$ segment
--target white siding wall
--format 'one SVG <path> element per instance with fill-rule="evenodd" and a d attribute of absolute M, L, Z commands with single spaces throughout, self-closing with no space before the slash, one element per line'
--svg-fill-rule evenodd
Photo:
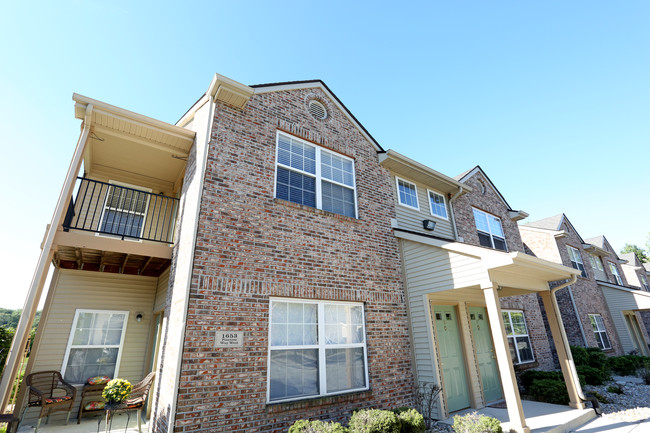
<path fill-rule="evenodd" d="M 63 269 L 54 274 L 55 280 L 52 284 L 51 302 L 44 321 L 39 326 L 43 326 L 40 338 L 35 343 L 32 351 L 30 371 L 35 372 L 46 370 L 62 370 L 65 353 L 76 309 L 112 310 L 129 311 L 128 319 L 119 368 L 116 377 L 121 377 L 135 383 L 143 379 L 148 343 L 148 339 L 158 278 L 118 274 Z M 24 423 L 34 423 L 39 411 L 36 409 L 29 409 Z M 64 420 L 66 413 L 53 413 L 50 423 Z M 142 322 L 136 321 L 136 312 L 144 313 Z M 77 417 L 78 403 L 73 411 L 71 418 Z M 80 397 L 80 390 L 76 396 Z"/>
<path fill-rule="evenodd" d="M 478 276 L 486 274 L 480 260 L 410 241 L 401 240 L 404 263 L 416 368 L 419 381 L 440 384 L 440 376 L 434 342 L 434 332 L 431 321 L 429 300 L 435 305 L 436 302 L 447 303 L 459 301 L 459 294 L 451 288 L 467 287 L 470 281 L 476 281 Z M 471 294 L 463 293 L 463 302 L 459 306 L 459 323 L 463 336 L 465 347 L 469 349 L 473 348 L 467 313 L 467 303 L 483 305 L 485 301 L 479 289 Z M 480 405 L 482 401 L 478 374 L 473 374 L 475 363 L 472 350 L 467 350 L 469 369 L 468 380 L 473 382 L 470 386 L 474 392 L 471 397 L 474 404 Z M 441 416 L 439 407 L 437 417 Z"/>
<path fill-rule="evenodd" d="M 427 186 L 402 177 L 401 178 L 415 184 L 417 188 L 419 207 L 419 211 L 400 205 L 397 194 L 397 186 L 395 176 L 392 176 L 392 180 L 396 212 L 396 216 L 398 223 L 398 227 L 403 229 L 436 236 L 450 239 L 454 239 L 453 229 L 451 224 L 450 211 L 450 207 L 445 196 L 448 219 L 446 220 L 431 214 L 428 195 Z M 423 230 L 422 220 L 429 219 L 435 221 L 436 225 L 433 231 Z M 434 187 L 429 189 L 435 191 Z M 437 192 L 444 196 L 444 194 Z"/>

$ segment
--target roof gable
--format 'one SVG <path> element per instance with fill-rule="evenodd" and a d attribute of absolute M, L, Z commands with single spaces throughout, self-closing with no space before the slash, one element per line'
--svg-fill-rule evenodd
<path fill-rule="evenodd" d="M 473 168 L 453 178 L 464 184 L 466 181 L 480 172 L 484 178 L 487 181 L 489 188 L 490 186 L 506 206 L 508 210 L 513 210 L 511 206 L 507 202 L 504 197 L 497 188 L 481 167 L 478 165 Z"/>
<path fill-rule="evenodd" d="M 549 230 L 560 231 L 565 218 L 565 215 L 562 213 L 556 215 L 539 220 L 523 224 L 525 226 L 544 229 Z"/>

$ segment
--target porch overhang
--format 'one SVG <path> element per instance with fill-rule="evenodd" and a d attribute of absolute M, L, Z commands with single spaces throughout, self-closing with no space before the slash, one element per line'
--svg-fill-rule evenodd
<path fill-rule="evenodd" d="M 130 179 L 131 183 L 151 186 L 160 191 L 175 192 L 181 183 L 190 149 L 194 141 L 196 132 L 136 113 L 96 100 L 77 94 L 72 94 L 75 105 L 75 117 L 89 123 L 90 132 L 83 156 L 85 170 L 87 174 L 111 178 Z M 88 106 L 92 106 L 91 116 L 86 116 Z"/>
<path fill-rule="evenodd" d="M 497 287 L 499 297 L 519 295 L 534 292 L 549 291 L 549 282 L 567 280 L 581 273 L 578 270 L 519 252 L 504 252 L 483 247 L 448 241 L 399 229 L 394 229 L 395 236 L 398 238 L 433 246 L 449 252 L 466 256 L 480 261 L 483 272 L 479 272 L 472 278 L 464 278 L 461 284 L 456 283 L 449 290 L 462 289 L 468 287 L 490 288 Z"/>

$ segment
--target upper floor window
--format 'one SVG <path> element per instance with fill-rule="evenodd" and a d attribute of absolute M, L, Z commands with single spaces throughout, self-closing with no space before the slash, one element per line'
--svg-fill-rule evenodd
<path fill-rule="evenodd" d="M 583 263 L 581 255 L 579 250 L 571 246 L 567 246 L 568 254 L 573 268 L 581 271 L 581 276 L 587 279 L 587 274 Z"/>
<path fill-rule="evenodd" d="M 357 214 L 356 205 L 356 191 L 354 167 L 354 161 L 347 157 L 337 154 L 305 141 L 278 132 L 277 138 L 276 197 L 282 199 L 296 203 L 355 218 Z"/>
<path fill-rule="evenodd" d="M 640 280 L 643 287 L 646 291 L 650 291 L 650 287 L 648 283 L 647 278 L 646 279 L 645 275 L 640 275 Z"/>
<path fill-rule="evenodd" d="M 515 364 L 525 363 L 534 361 L 533 351 L 526 325 L 525 320 L 524 312 L 515 310 L 510 311 L 506 310 L 502 310 L 502 314 L 511 355 L 512 359 Z"/>
<path fill-rule="evenodd" d="M 127 320 L 128 311 L 80 310 L 76 311 L 64 358 L 62 372 L 64 379 L 73 384 L 85 383 L 89 377 L 100 376 L 117 377 L 120 355 L 123 345 Z"/>
<path fill-rule="evenodd" d="M 507 247 L 503 230 L 500 219 L 492 215 L 474 208 L 473 211 L 474 217 L 479 239 L 480 245 L 500 250 L 507 251 Z"/>
<path fill-rule="evenodd" d="M 614 282 L 619 285 L 623 285 L 623 282 L 617 267 L 615 264 L 610 262 L 609 264 L 610 270 L 613 276 Z"/>
<path fill-rule="evenodd" d="M 604 271 L 602 261 L 600 257 L 592 254 L 590 254 L 590 258 L 592 266 L 592 268 L 597 269 L 600 271 Z"/>
<path fill-rule="evenodd" d="M 429 190 L 428 193 L 431 214 L 445 219 L 448 219 L 446 204 L 444 196 L 433 191 Z"/>
<path fill-rule="evenodd" d="M 403 179 L 396 177 L 396 181 L 398 194 L 398 200 L 399 204 L 419 211 L 419 206 L 417 194 L 417 188 L 415 184 L 407 181 Z"/>
<path fill-rule="evenodd" d="M 611 349 L 611 343 L 608 337 L 604 322 L 600 314 L 589 314 L 589 319 L 597 341 L 598 345 L 600 349 Z"/>
<path fill-rule="evenodd" d="M 368 389 L 368 376 L 363 303 L 286 299 L 271 299 L 270 304 L 270 318 L 269 376 L 267 400 L 273 402 L 323 396 L 358 390 Z"/>

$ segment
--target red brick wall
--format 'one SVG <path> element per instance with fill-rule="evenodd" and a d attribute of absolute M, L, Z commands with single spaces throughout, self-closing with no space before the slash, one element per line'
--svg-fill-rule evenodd
<path fill-rule="evenodd" d="M 394 217 L 390 176 L 379 164 L 375 149 L 319 89 L 308 89 L 255 94 L 243 111 L 218 103 L 215 112 L 194 260 L 175 431 L 283 432 L 298 418 L 316 418 L 346 421 L 353 409 L 364 407 L 392 408 L 412 404 L 413 379 L 406 313 L 397 244 L 390 227 L 390 219 Z M 270 296 L 363 302 L 365 306 L 370 391 L 283 404 L 266 405 L 269 313 Z M 274 199 L 276 133 L 279 128 L 355 159 L 359 219 L 354 219 Z M 214 335 L 217 330 L 244 331 L 244 347 L 235 349 L 214 348 Z M 330 117 L 324 121 L 315 120 L 307 110 L 307 103 L 314 95 L 328 106 Z"/>

